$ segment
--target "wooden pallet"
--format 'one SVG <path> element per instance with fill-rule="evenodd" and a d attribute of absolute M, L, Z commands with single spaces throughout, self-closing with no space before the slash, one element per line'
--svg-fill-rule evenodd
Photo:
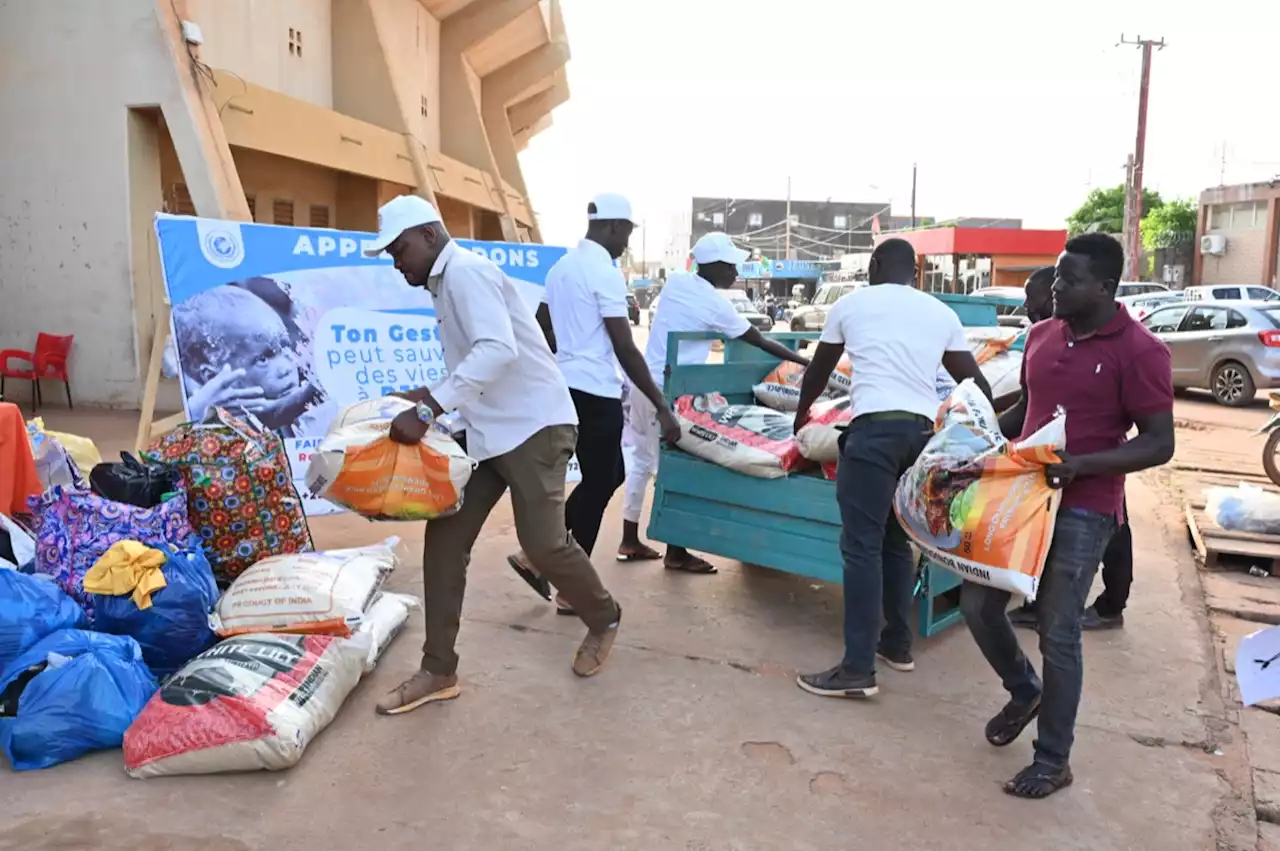
<path fill-rule="evenodd" d="M 1225 530 L 1220 528 L 1204 514 L 1204 503 L 1190 502 L 1184 507 L 1189 536 L 1206 570 L 1242 570 L 1255 565 L 1267 570 L 1273 576 L 1280 576 L 1280 535 L 1273 535 Z"/>

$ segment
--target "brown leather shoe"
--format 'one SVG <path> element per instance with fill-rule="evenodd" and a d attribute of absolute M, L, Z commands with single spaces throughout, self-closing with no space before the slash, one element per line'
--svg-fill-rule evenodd
<path fill-rule="evenodd" d="M 420 670 L 410 678 L 393 690 L 376 705 L 376 712 L 385 715 L 396 715 L 406 713 L 429 703 L 449 700 L 457 698 L 460 692 L 456 675 L 444 676 L 436 675 L 424 670 Z"/>
<path fill-rule="evenodd" d="M 581 677 L 590 677 L 599 672 L 608 659 L 616 639 L 621 617 L 621 608 L 618 607 L 617 620 L 603 631 L 589 631 L 575 655 L 572 667 L 575 674 Z"/>

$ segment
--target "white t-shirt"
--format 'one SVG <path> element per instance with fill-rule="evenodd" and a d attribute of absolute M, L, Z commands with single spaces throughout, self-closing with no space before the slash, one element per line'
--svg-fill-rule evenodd
<path fill-rule="evenodd" d="M 821 341 L 843 345 L 852 364 L 851 409 L 853 417 L 885 411 L 905 411 L 933 419 L 939 407 L 937 381 L 944 351 L 970 351 L 959 317 L 944 302 L 911 287 L 888 283 L 860 288 L 840 298 L 829 311 Z"/>
<path fill-rule="evenodd" d="M 548 271 L 543 296 L 551 316 L 557 344 L 556 359 L 570 388 L 601 397 L 621 398 L 622 386 L 613 345 L 604 324 L 606 318 L 627 318 L 626 283 L 621 271 L 615 267 L 606 249 L 594 241 L 583 239 L 576 248 L 569 251 Z"/>
<path fill-rule="evenodd" d="M 660 295 L 659 305 L 652 321 L 645 356 L 646 363 L 652 376 L 659 387 L 663 386 L 667 354 L 668 334 L 674 332 L 719 332 L 732 339 L 742 336 L 751 328 L 750 322 L 735 310 L 733 305 L 706 280 L 692 273 L 680 273 L 669 278 Z M 701 341 L 682 341 L 678 355 L 678 364 L 700 364 L 706 362 L 710 354 L 713 340 Z"/>

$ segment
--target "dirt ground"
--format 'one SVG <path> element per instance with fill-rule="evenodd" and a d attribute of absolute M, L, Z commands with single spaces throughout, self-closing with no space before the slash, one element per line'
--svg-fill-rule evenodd
<path fill-rule="evenodd" d="M 794 687 L 794 674 L 833 665 L 841 653 L 839 588 L 736 563 L 721 563 L 718 577 L 669 575 L 659 567 L 616 564 L 611 549 L 621 530 L 617 498 L 606 520 L 594 562 L 626 611 L 615 656 L 601 676 L 584 682 L 568 666 L 583 629 L 575 619 L 559 617 L 506 568 L 503 557 L 517 546 L 507 504 L 493 514 L 475 551 L 460 643 L 462 698 L 390 720 L 373 714 L 375 700 L 415 667 L 423 629 L 417 618 L 296 767 L 289 772 L 133 781 L 123 774 L 119 752 L 100 753 L 45 772 L 0 773 L 0 851 L 81 848 L 123 851 L 357 848 L 651 849 L 1061 849 L 1280 849 L 1257 831 L 1251 753 L 1264 745 L 1273 714 L 1233 706 L 1220 629 L 1212 627 L 1180 513 L 1184 473 L 1170 468 L 1130 484 L 1137 576 L 1125 630 L 1085 636 L 1086 687 L 1073 759 L 1076 785 L 1046 802 L 1024 802 L 1002 795 L 999 784 L 1029 761 L 1032 732 L 1005 750 L 986 745 L 981 728 L 1005 697 L 962 625 L 918 645 L 916 673 L 881 673 L 882 696 L 868 704 L 819 699 Z M 1265 410 L 1225 411 L 1199 401 L 1179 401 L 1181 464 L 1232 446 L 1257 461 L 1260 441 L 1246 445 L 1244 428 L 1262 421 Z M 341 515 L 313 521 L 318 546 L 356 545 L 399 533 L 405 540 L 406 562 L 390 582 L 394 590 L 420 591 L 421 526 L 384 526 Z M 132 443 L 135 414 L 44 410 L 48 426 L 93 437 L 106 455 Z M 1033 633 L 1023 641 L 1036 659 Z"/>

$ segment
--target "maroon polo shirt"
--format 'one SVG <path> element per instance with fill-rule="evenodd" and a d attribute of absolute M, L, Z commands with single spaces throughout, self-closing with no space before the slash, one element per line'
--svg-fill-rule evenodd
<path fill-rule="evenodd" d="M 1125 442 L 1136 418 L 1172 410 L 1174 401 L 1169 348 L 1118 306 L 1117 314 L 1106 326 L 1091 334 L 1076 338 L 1065 320 L 1054 318 L 1038 323 L 1028 331 L 1022 366 L 1022 380 L 1027 404 L 1022 438 L 1026 438 L 1052 420 L 1059 406 L 1066 412 L 1067 452 L 1073 455 L 1084 455 L 1112 449 Z M 1124 476 L 1089 476 L 1076 478 L 1063 490 L 1062 508 L 1076 508 L 1123 517 Z"/>

